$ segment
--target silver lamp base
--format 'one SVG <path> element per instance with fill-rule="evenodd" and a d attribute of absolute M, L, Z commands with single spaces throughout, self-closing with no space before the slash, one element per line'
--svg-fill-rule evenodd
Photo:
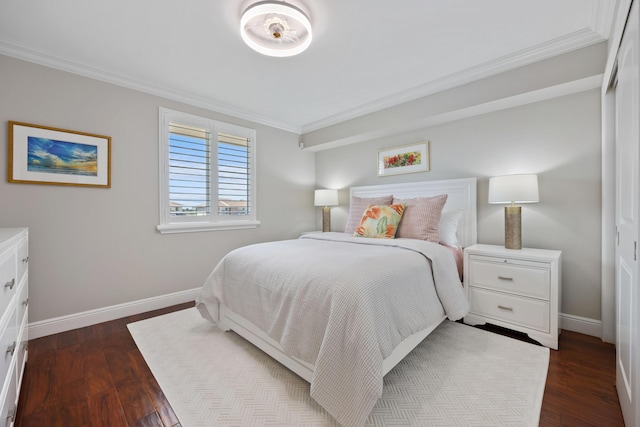
<path fill-rule="evenodd" d="M 521 206 L 505 206 L 505 247 L 508 249 L 522 249 L 521 236 Z"/>

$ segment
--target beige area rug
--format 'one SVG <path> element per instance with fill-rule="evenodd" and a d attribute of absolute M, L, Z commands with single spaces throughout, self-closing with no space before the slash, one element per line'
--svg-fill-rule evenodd
<path fill-rule="evenodd" d="M 179 419 L 183 427 L 214 426 L 338 426 L 337 422 L 309 396 L 309 384 L 233 332 L 221 332 L 201 317 L 195 307 L 127 325 L 135 341 Z M 519 341 L 450 321 L 445 321 L 385 377 L 383 394 L 368 419 L 366 426 L 538 426 L 549 358 L 549 349 Z"/>

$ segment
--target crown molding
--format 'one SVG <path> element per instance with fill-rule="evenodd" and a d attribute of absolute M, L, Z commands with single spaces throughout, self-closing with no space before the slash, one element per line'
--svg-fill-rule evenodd
<path fill-rule="evenodd" d="M 91 67 L 59 57 L 53 56 L 46 53 L 6 42 L 0 40 L 0 54 L 51 68 L 123 87 L 141 92 L 184 103 L 193 106 L 203 108 L 208 110 L 294 133 L 299 135 L 302 131 L 301 126 L 276 120 L 251 112 L 221 104 L 194 94 L 173 91 L 103 70 L 99 68 Z"/>
<path fill-rule="evenodd" d="M 442 91 L 552 57 L 601 42 L 606 39 L 600 32 L 586 28 L 570 34 L 465 70 L 444 77 L 427 83 L 328 117 L 324 119 L 304 125 L 284 122 L 249 111 L 221 104 L 195 94 L 177 92 L 126 77 L 97 68 L 88 66 L 66 59 L 0 40 L 0 54 L 33 63 L 168 99 L 293 133 L 299 135 L 389 108 Z M 602 11 L 602 17 L 593 25 L 601 31 L 609 30 L 613 15 L 618 0 L 600 0 L 596 9 Z M 600 12 L 593 15 L 600 17 Z"/>
<path fill-rule="evenodd" d="M 588 28 L 580 30 L 570 34 L 497 59 L 435 80 L 414 88 L 378 100 L 327 118 L 302 126 L 302 134 L 306 133 L 389 108 L 465 84 L 518 68 L 522 66 L 563 54 L 601 42 L 605 40 L 601 35 Z"/>
<path fill-rule="evenodd" d="M 357 143 L 383 138 L 402 133 L 410 132 L 442 124 L 530 104 L 599 88 L 602 84 L 604 75 L 600 74 L 553 86 L 519 94 L 438 114 L 427 116 L 408 122 L 403 122 L 393 125 L 367 131 L 343 138 L 340 138 L 304 148 L 305 151 L 317 152 L 345 146 Z"/>

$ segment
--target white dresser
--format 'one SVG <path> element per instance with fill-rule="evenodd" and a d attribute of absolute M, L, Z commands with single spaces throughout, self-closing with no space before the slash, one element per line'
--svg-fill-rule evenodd
<path fill-rule="evenodd" d="M 0 228 L 0 354 L 0 376 L 3 380 L 0 398 L 1 409 L 0 416 L 0 427 L 12 426 L 14 421 L 21 382 L 27 357 L 28 345 L 27 329 L 28 311 L 28 228 Z"/>
<path fill-rule="evenodd" d="M 528 334 L 531 338 L 550 348 L 558 350 L 559 319 L 558 321 L 561 293 L 561 252 L 553 250 L 529 249 L 511 250 L 501 246 L 477 244 L 464 249 L 464 277 L 465 291 L 470 304 L 470 312 L 464 319 L 465 323 L 472 325 L 489 323 Z"/>

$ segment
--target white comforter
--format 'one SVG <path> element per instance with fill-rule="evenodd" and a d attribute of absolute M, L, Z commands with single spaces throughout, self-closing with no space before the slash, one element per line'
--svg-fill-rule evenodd
<path fill-rule="evenodd" d="M 343 233 L 318 233 L 304 236 L 300 239 L 257 244 L 232 251 L 217 265 L 205 283 L 196 302 L 202 316 L 216 324 L 219 314 L 218 303 L 222 303 L 263 330 L 281 345 L 287 353 L 315 366 L 311 384 L 311 396 L 344 426 L 362 426 L 382 392 L 383 378 L 383 361 L 403 339 L 440 321 L 445 314 L 451 320 L 461 319 L 467 312 L 468 307 L 451 253 L 441 245 L 410 239 L 370 239 L 350 236 Z"/>

